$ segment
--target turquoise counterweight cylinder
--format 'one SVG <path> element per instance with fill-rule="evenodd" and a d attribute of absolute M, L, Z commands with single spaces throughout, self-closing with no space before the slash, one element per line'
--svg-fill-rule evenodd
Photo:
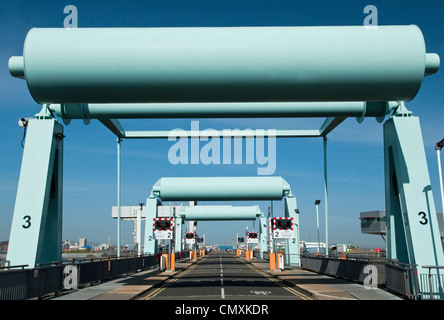
<path fill-rule="evenodd" d="M 186 220 L 199 221 L 239 220 L 254 220 L 261 215 L 260 209 L 256 206 L 245 207 L 241 207 L 235 206 L 236 207 L 226 206 L 197 206 L 193 207 L 186 207 L 180 214 L 185 217 Z"/>
<path fill-rule="evenodd" d="M 368 116 L 383 117 L 399 106 L 397 102 L 264 102 L 251 102 L 237 103 L 146 103 L 124 104 L 50 104 L 49 109 L 64 119 L 69 119 L 134 118 L 191 118 L 248 117 L 252 118 L 269 117 L 333 117 L 337 116 L 356 117 Z"/>
<path fill-rule="evenodd" d="M 289 185 L 282 177 L 258 176 L 256 177 L 180 177 L 174 178 L 164 177 L 158 180 L 152 190 L 153 194 L 158 196 L 163 201 L 199 201 L 252 200 L 281 200 L 291 190 Z"/>
<path fill-rule="evenodd" d="M 143 28 L 34 28 L 29 31 L 24 44 L 23 57 L 12 57 L 10 63 L 10 74 L 20 78 L 25 78 L 31 95 L 39 104 L 100 103 L 276 102 L 357 101 L 407 101 L 413 99 L 420 88 L 424 76 L 436 72 L 439 66 L 439 57 L 435 54 L 427 54 L 422 33 L 416 25 L 406 26 L 379 26 L 375 29 L 368 29 L 363 26 L 293 27 Z"/>

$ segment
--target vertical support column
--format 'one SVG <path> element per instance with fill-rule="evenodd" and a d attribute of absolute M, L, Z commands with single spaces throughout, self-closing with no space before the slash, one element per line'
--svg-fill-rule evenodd
<path fill-rule="evenodd" d="M 146 210 L 145 231 L 144 250 L 144 254 L 149 255 L 155 255 L 157 252 L 157 243 L 154 237 L 153 226 L 153 219 L 158 217 L 157 216 L 158 200 L 152 193 L 147 200 Z"/>
<path fill-rule="evenodd" d="M 268 233 L 266 221 L 266 217 L 262 214 L 259 218 L 259 222 L 260 226 L 259 230 L 260 238 L 260 258 L 263 259 L 263 254 L 266 250 L 267 252 L 268 241 L 268 237 L 267 235 Z"/>
<path fill-rule="evenodd" d="M 329 252 L 328 247 L 329 247 L 328 234 L 328 193 L 327 172 L 327 138 L 325 135 L 323 138 L 323 145 L 324 165 L 324 191 L 325 203 L 324 207 L 325 213 L 325 256 L 327 257 L 329 256 Z"/>
<path fill-rule="evenodd" d="M 39 263 L 61 261 L 62 223 L 63 148 L 63 126 L 50 116 L 46 118 L 29 120 L 26 141 L 24 150 L 10 235 L 7 259 L 13 265 L 27 265 L 32 269 Z"/>
<path fill-rule="evenodd" d="M 120 177 L 120 151 L 121 139 L 117 137 L 117 258 L 120 258 L 121 250 L 120 248 L 121 244 L 121 210 L 120 206 L 121 194 L 120 186 L 121 188 Z"/>
<path fill-rule="evenodd" d="M 176 210 L 174 219 L 175 223 L 174 233 L 175 235 L 175 251 L 177 252 L 181 252 L 182 250 L 182 217 L 180 212 L 176 212 L 179 210 Z"/>
<path fill-rule="evenodd" d="M 273 229 L 272 218 L 269 218 L 269 238 L 270 236 L 269 241 L 270 241 L 269 243 L 269 247 L 270 253 L 272 253 L 274 252 L 273 241 Z"/>
<path fill-rule="evenodd" d="M 401 262 L 409 264 L 418 264 L 418 276 L 426 275 L 428 270 L 422 266 L 444 266 L 444 257 L 436 213 L 420 126 L 419 119 L 412 116 L 402 105 L 396 114 L 389 119 L 384 125 L 384 151 L 385 173 L 386 218 L 387 226 L 387 247 L 389 259 L 397 259 Z M 440 298 L 444 298 L 442 283 L 435 283 L 435 292 Z M 425 293 L 429 292 L 430 288 L 421 288 Z"/>
<path fill-rule="evenodd" d="M 295 266 L 300 266 L 300 259 L 299 244 L 300 240 L 299 227 L 299 214 L 297 208 L 296 199 L 290 192 L 285 199 L 285 217 L 293 218 L 293 223 L 295 227 L 294 232 L 294 236 L 286 241 L 286 245 L 288 254 L 286 259 L 288 264 Z"/>
<path fill-rule="evenodd" d="M 441 202 L 441 209 L 444 214 L 444 192 L 443 181 L 441 165 L 441 160 L 440 153 L 443 146 L 441 145 L 444 145 L 444 139 L 442 139 L 436 146 L 435 148 L 437 152 L 438 171 L 439 173 L 440 190 Z"/>
<path fill-rule="evenodd" d="M 141 231 L 141 226 L 143 206 L 145 204 L 141 203 L 140 204 L 140 208 L 137 213 L 137 230 L 136 232 L 137 236 L 138 252 L 138 256 L 141 256 L 142 254 L 142 250 Z"/>

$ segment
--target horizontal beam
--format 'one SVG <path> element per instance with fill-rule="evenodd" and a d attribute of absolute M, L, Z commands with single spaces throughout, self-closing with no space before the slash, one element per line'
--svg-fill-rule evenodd
<path fill-rule="evenodd" d="M 342 102 L 250 102 L 244 103 L 240 102 L 226 103 L 146 103 L 124 104 L 50 104 L 48 108 L 58 116 L 64 119 L 144 119 L 201 118 L 266 118 L 315 117 L 384 117 L 399 105 L 397 101 L 385 102 L 346 101 Z"/>
<path fill-rule="evenodd" d="M 439 67 L 439 56 L 427 52 L 423 34 L 416 25 L 394 26 L 380 26 L 370 29 L 360 26 L 271 27 L 231 27 L 147 28 L 32 28 L 26 36 L 23 57 L 13 57 L 10 66 L 10 73 L 14 76 L 25 79 L 31 95 L 38 104 L 87 103 L 147 103 L 253 102 L 372 101 L 409 101 L 417 95 L 425 75 L 435 73 Z"/>
<path fill-rule="evenodd" d="M 182 138 L 199 138 L 203 137 L 222 138 L 245 138 L 264 137 L 271 138 L 269 137 L 283 138 L 306 137 L 320 137 L 320 130 L 273 130 L 269 129 L 261 130 L 254 129 L 250 130 L 249 129 L 239 130 L 219 130 L 189 131 L 175 129 L 170 131 L 126 131 L 123 138 L 128 139 L 164 139 L 181 137 Z"/>
<path fill-rule="evenodd" d="M 272 200 L 282 200 L 286 195 L 290 193 L 290 186 L 283 178 L 271 176 L 257 176 L 255 177 L 190 177 L 162 178 L 157 181 L 153 187 L 152 191 L 153 195 L 159 197 L 161 201 L 227 201 Z"/>
<path fill-rule="evenodd" d="M 324 137 L 328 134 L 335 128 L 340 124 L 347 118 L 344 117 L 340 117 L 336 118 L 327 118 L 324 122 L 319 130 L 320 134 L 320 136 Z"/>
<path fill-rule="evenodd" d="M 262 214 L 258 206 L 246 206 L 242 207 L 238 206 L 196 206 L 192 207 L 185 207 L 183 211 L 179 214 L 187 220 L 198 221 L 210 221 L 233 220 L 256 220 L 256 218 Z"/>
<path fill-rule="evenodd" d="M 99 121 L 103 124 L 113 133 L 119 138 L 124 138 L 125 136 L 125 132 L 123 128 L 117 119 L 99 119 Z"/>

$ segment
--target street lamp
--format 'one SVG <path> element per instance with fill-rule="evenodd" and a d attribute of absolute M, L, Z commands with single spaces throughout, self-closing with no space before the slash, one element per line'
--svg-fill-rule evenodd
<path fill-rule="evenodd" d="M 444 199 L 443 182 L 441 169 L 440 152 L 441 150 L 444 146 L 444 138 L 436 144 L 435 148 L 437 151 L 438 167 L 440 184 L 441 194 L 442 209 L 444 212 Z"/>
<path fill-rule="evenodd" d="M 316 200 L 315 202 L 316 210 L 317 225 L 317 229 L 318 245 L 318 252 L 320 255 L 320 246 L 319 229 L 319 224 L 318 209 L 320 202 L 320 200 Z"/>

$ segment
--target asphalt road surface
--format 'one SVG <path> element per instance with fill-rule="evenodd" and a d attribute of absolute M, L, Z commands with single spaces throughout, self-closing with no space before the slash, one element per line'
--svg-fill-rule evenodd
<path fill-rule="evenodd" d="M 219 251 L 213 251 L 202 259 L 183 271 L 179 272 L 157 288 L 153 288 L 138 299 L 141 300 L 257 300 L 311 300 L 312 298 L 299 291 L 293 287 L 289 287 L 263 270 L 257 268 L 238 257 L 233 252 Z"/>

